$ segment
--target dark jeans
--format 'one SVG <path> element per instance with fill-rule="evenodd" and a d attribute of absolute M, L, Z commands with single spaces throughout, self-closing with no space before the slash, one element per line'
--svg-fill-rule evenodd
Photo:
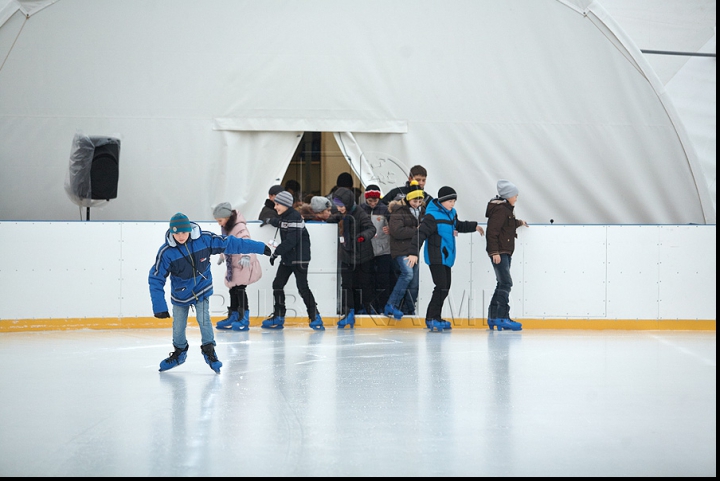
<path fill-rule="evenodd" d="M 229 291 L 230 299 L 230 310 L 234 311 L 238 311 L 242 316 L 244 313 L 248 308 L 249 303 L 248 298 L 246 291 L 246 285 L 233 286 Z"/>
<path fill-rule="evenodd" d="M 430 264 L 430 270 L 432 278 L 435 285 L 426 313 L 426 320 L 440 320 L 443 304 L 449 293 L 451 282 L 451 268 L 441 264 Z"/>
<path fill-rule="evenodd" d="M 292 266 L 281 264 L 278 268 L 275 278 L 272 285 L 274 301 L 274 314 L 284 317 L 286 312 L 284 287 L 288 282 L 290 275 L 294 274 L 297 288 L 305 304 L 310 320 L 314 320 L 317 314 L 317 306 L 313 295 L 309 287 L 307 278 L 308 276 L 308 263 L 303 264 L 297 264 Z"/>
<path fill-rule="evenodd" d="M 511 261 L 511 255 L 507 254 L 500 254 L 501 262 L 497 264 L 492 263 L 494 270 L 497 282 L 495 291 L 489 305 L 488 319 L 510 318 L 509 311 L 509 296 L 513 283 L 510 273 Z"/>
<path fill-rule="evenodd" d="M 364 307 L 369 313 L 371 308 L 372 292 L 373 260 L 367 262 L 352 265 L 341 262 L 341 279 L 342 297 L 341 314 L 348 314 L 351 309 L 357 309 Z"/>
<path fill-rule="evenodd" d="M 394 285 L 393 278 L 393 261 L 390 254 L 375 256 L 373 263 L 373 279 L 372 291 L 374 294 L 374 298 L 371 302 L 377 313 L 382 313 L 390 295 Z"/>

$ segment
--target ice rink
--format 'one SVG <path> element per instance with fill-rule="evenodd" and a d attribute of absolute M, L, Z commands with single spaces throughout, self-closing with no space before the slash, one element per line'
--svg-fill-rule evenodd
<path fill-rule="evenodd" d="M 170 371 L 158 373 L 158 364 L 172 350 L 170 329 L 48 331 L 0 333 L 0 406 L 0 476 L 594 476 L 716 476 L 716 332 L 532 330 L 517 332 L 459 329 L 434 334 L 422 329 L 369 329 L 313 331 L 295 326 L 281 331 L 216 332 L 217 353 L 224 366 L 217 376 L 201 358 L 198 328 L 189 329 L 190 350 L 186 363 Z"/>

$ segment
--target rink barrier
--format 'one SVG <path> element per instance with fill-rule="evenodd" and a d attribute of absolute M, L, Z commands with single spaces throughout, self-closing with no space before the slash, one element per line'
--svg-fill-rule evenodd
<path fill-rule="evenodd" d="M 519 229 L 511 270 L 514 284 L 510 295 L 511 317 L 522 323 L 525 329 L 627 329 L 715 330 L 716 306 L 716 225 L 556 225 L 535 225 Z M 147 277 L 167 228 L 167 222 L 70 222 L 0 221 L 0 289 L 4 297 L 0 309 L 0 332 L 65 329 L 117 329 L 170 328 L 171 320 L 153 318 Z M 487 329 L 487 308 L 495 287 L 494 271 L 485 250 L 486 240 L 475 232 L 457 236 L 457 260 L 452 271 L 452 287 L 441 314 L 458 329 Z M 312 255 L 308 279 L 325 325 L 334 328 L 339 318 L 339 281 L 336 252 L 338 247 L 337 224 L 308 223 Z M 247 287 L 252 326 L 257 326 L 272 310 L 272 281 L 277 270 L 261 255 L 262 279 Z M 214 323 L 227 316 L 228 290 L 223 281 L 225 266 L 211 261 L 214 292 L 210 299 L 210 313 Z M 308 327 L 305 309 L 292 277 L 286 287 L 287 327 Z M 398 322 L 382 316 L 357 316 L 356 328 L 424 328 L 424 317 L 405 318 Z M 423 316 L 434 288 L 428 266 L 421 260 L 417 312 Z M 253 239 L 267 243 L 275 236 L 275 229 L 250 221 L 247 226 Z M 214 222 L 200 222 L 201 229 L 216 232 L 219 227 Z M 48 232 L 52 232 L 52 248 L 48 250 Z M 169 307 L 169 282 L 166 288 L 166 301 Z"/>

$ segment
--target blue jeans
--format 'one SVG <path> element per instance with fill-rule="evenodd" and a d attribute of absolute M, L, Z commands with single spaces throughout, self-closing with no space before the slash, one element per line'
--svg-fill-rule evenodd
<path fill-rule="evenodd" d="M 190 306 L 181 306 L 173 305 L 173 345 L 178 348 L 183 349 L 188 345 L 186 333 L 187 322 Z M 195 306 L 197 321 L 199 325 L 201 333 L 201 344 L 204 345 L 210 343 L 215 346 L 213 326 L 210 316 L 209 307 L 210 303 L 209 298 L 198 302 Z"/>
<path fill-rule="evenodd" d="M 489 305 L 488 319 L 510 318 L 509 311 L 509 296 L 513 283 L 510 273 L 511 261 L 511 255 L 507 254 L 500 254 L 501 260 L 499 264 L 492 263 L 492 258 L 490 259 L 493 266 L 497 282 L 495 291 Z"/>
<path fill-rule="evenodd" d="M 406 299 L 405 305 L 410 303 L 410 306 L 404 306 L 406 310 L 414 312 L 415 301 L 417 300 L 419 285 L 419 262 L 412 267 L 409 267 L 406 262 L 408 256 L 399 256 L 394 259 L 399 273 L 397 281 L 387 303 L 399 309 L 401 300 Z"/>

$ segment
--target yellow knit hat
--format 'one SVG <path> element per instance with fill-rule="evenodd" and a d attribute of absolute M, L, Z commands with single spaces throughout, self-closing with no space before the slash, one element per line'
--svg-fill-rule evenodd
<path fill-rule="evenodd" d="M 420 199 L 424 198 L 424 194 L 423 190 L 419 188 L 418 182 L 413 179 L 410 183 L 410 189 L 405 197 L 406 201 L 409 201 L 416 198 L 420 198 Z"/>

